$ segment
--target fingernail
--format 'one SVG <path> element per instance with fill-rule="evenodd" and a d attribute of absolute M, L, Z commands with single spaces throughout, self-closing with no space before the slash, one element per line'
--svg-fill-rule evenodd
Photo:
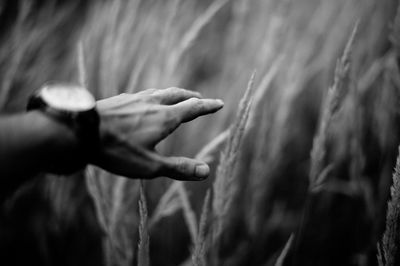
<path fill-rule="evenodd" d="M 197 165 L 195 169 L 195 176 L 200 179 L 204 179 L 205 178 L 209 175 L 210 171 L 209 166 L 205 164 L 200 164 L 202 165 Z"/>
<path fill-rule="evenodd" d="M 217 104 L 218 102 L 222 107 L 224 104 L 224 102 L 220 99 L 216 99 Z"/>

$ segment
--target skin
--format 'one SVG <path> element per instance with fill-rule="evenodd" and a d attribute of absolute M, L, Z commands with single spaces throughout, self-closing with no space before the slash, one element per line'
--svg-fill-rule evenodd
<path fill-rule="evenodd" d="M 202 180 L 208 176 L 210 171 L 208 165 L 200 161 L 184 157 L 168 157 L 161 155 L 155 151 L 155 146 L 164 139 L 183 123 L 188 122 L 200 116 L 214 113 L 223 107 L 223 101 L 212 99 L 203 99 L 199 93 L 177 88 L 169 88 L 164 90 L 150 89 L 134 94 L 124 94 L 98 101 L 97 110 L 100 116 L 100 144 L 96 153 L 90 158 L 84 158 L 85 162 L 96 165 L 112 173 L 132 178 L 148 179 L 163 176 L 179 180 Z M 31 111 L 26 113 L 0 117 L 0 174 L 1 190 L 13 191 L 37 173 L 42 172 L 71 173 L 82 168 L 82 158 L 80 158 L 80 147 L 73 131 L 40 111 Z"/>
<path fill-rule="evenodd" d="M 102 147 L 98 157 L 94 159 L 94 163 L 104 169 L 116 174 L 128 177 L 145 179 L 164 176 L 180 180 L 201 180 L 209 176 L 209 166 L 203 162 L 185 157 L 166 157 L 159 154 L 155 151 L 155 146 L 164 139 L 183 123 L 188 122 L 200 116 L 216 112 L 223 107 L 223 101 L 211 99 L 202 99 L 200 93 L 177 88 L 170 88 L 162 90 L 151 89 L 135 94 L 123 94 L 97 102 L 98 111 L 101 115 L 101 133 Z"/>

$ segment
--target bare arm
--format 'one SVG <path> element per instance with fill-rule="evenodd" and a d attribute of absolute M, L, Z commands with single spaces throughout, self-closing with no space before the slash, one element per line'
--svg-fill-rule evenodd
<path fill-rule="evenodd" d="M 9 116 L 0 116 L 0 183 L 2 195 L 9 190 L 14 189 L 40 171 L 52 171 L 52 169 L 63 168 L 63 164 L 68 165 L 67 158 L 76 152 L 77 146 L 73 133 L 63 125 L 55 121 L 38 111 L 33 111 Z"/>

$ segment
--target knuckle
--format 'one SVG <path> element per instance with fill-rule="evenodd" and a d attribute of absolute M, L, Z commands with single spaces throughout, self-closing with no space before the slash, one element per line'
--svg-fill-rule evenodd
<path fill-rule="evenodd" d="M 197 110 L 202 109 L 203 105 L 203 104 L 202 100 L 201 100 L 197 98 L 192 98 L 191 97 L 192 101 L 193 108 Z"/>
<path fill-rule="evenodd" d="M 197 107 L 201 102 L 198 98 L 197 98 L 191 97 L 193 98 L 188 99 L 189 104 L 190 104 Z"/>
<path fill-rule="evenodd" d="M 154 88 L 151 88 L 147 89 L 143 91 L 142 90 L 142 94 L 147 96 L 152 97 L 156 95 L 157 95 L 157 94 L 159 90 Z"/>
<path fill-rule="evenodd" d="M 142 90 L 138 92 L 137 93 L 137 94 L 144 95 L 149 95 L 155 92 L 157 90 L 153 88 L 147 88 L 149 89 Z"/>
<path fill-rule="evenodd" d="M 147 96 L 146 99 L 147 102 L 151 103 L 155 103 L 159 102 L 159 99 L 160 95 L 159 95 L 161 90 L 153 88 L 151 88 L 144 91 L 144 95 Z"/>
<path fill-rule="evenodd" d="M 175 87 L 169 87 L 164 90 L 168 91 L 173 92 L 179 91 L 179 88 Z"/>
<path fill-rule="evenodd" d="M 188 171 L 188 166 L 183 158 L 177 158 L 176 161 L 176 170 L 181 173 L 186 174 Z"/>
<path fill-rule="evenodd" d="M 170 87 L 166 89 L 165 90 L 170 94 L 178 94 L 183 92 L 183 89 L 176 87 Z"/>
<path fill-rule="evenodd" d="M 144 91 L 150 94 L 155 93 L 153 92 L 160 91 L 158 89 L 154 88 L 151 88 L 147 89 Z"/>
<path fill-rule="evenodd" d="M 150 104 L 155 104 L 159 102 L 158 98 L 153 95 L 146 95 L 145 101 Z"/>

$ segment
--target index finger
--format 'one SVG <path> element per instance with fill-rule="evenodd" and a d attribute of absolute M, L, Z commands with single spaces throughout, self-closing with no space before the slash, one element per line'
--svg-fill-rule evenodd
<path fill-rule="evenodd" d="M 153 96 L 157 98 L 160 103 L 161 104 L 168 105 L 172 105 L 186 100 L 192 98 L 201 98 L 201 94 L 197 92 L 180 88 L 174 87 L 170 87 L 170 88 L 154 91 Z"/>
<path fill-rule="evenodd" d="M 223 101 L 219 99 L 205 99 L 191 98 L 187 100 L 174 105 L 170 107 L 175 114 L 182 123 L 190 121 L 200 116 L 206 115 L 217 111 L 221 109 L 224 105 Z"/>

